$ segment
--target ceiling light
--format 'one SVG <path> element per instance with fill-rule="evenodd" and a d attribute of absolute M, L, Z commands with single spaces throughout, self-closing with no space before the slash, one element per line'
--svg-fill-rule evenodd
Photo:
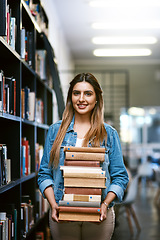
<path fill-rule="evenodd" d="M 143 7 L 160 6 L 160 1 L 158 0 L 136 0 L 132 1 L 124 0 L 118 1 L 120 0 L 108 0 L 106 1 L 102 0 L 104 1 L 96 0 L 98 1 L 94 0 L 96 1 L 89 1 L 89 5 L 92 7 L 138 7 L 142 6 Z"/>
<path fill-rule="evenodd" d="M 94 55 L 98 57 L 118 57 L 123 56 L 121 57 L 126 56 L 148 56 L 152 54 L 150 53 L 152 53 L 150 49 L 95 49 L 93 52 Z"/>
<path fill-rule="evenodd" d="M 94 37 L 92 40 L 93 43 L 96 44 L 155 44 L 157 41 L 158 40 L 154 37 Z"/>
<path fill-rule="evenodd" d="M 128 112 L 130 115 L 137 116 L 144 116 L 145 112 L 146 111 L 142 108 L 134 107 L 130 107 L 132 108 L 129 108 Z"/>
<path fill-rule="evenodd" d="M 153 21 L 145 22 L 133 22 L 127 21 L 125 22 L 96 22 L 92 24 L 92 28 L 97 29 L 156 29 L 160 28 L 160 21 L 155 21 L 151 22 Z"/>

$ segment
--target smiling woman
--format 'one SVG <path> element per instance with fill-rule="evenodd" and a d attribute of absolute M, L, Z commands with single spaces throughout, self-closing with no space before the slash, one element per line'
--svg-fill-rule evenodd
<path fill-rule="evenodd" d="M 38 175 L 38 181 L 39 187 L 44 197 L 46 197 L 51 207 L 50 212 L 50 226 L 53 239 L 58 240 L 68 240 L 72 239 L 77 240 L 110 240 L 112 236 L 114 228 L 114 211 L 113 207 L 115 198 L 118 201 L 122 201 L 123 195 L 128 182 L 128 176 L 123 161 L 119 138 L 116 130 L 104 122 L 103 117 L 103 100 L 101 88 L 96 78 L 90 73 L 83 73 L 77 75 L 70 83 L 65 110 L 64 111 L 62 120 L 50 126 L 40 167 Z M 75 221 L 59 222 L 58 213 L 59 209 L 58 205 L 63 198 L 63 194 L 65 190 L 64 185 L 64 180 L 60 168 L 64 163 L 65 158 L 64 151 L 65 146 L 82 147 L 103 148 L 105 151 L 104 161 L 101 166 L 105 173 L 105 187 L 100 195 L 101 199 L 99 211 L 100 215 L 98 224 L 86 221 Z M 90 190 L 92 193 L 92 187 Z"/>

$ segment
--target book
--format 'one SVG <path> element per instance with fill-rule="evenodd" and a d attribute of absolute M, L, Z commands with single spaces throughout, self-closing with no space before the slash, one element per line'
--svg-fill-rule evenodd
<path fill-rule="evenodd" d="M 64 160 L 64 166 L 82 166 L 86 167 L 84 166 L 93 167 L 100 167 L 100 161 L 87 161 L 83 160 L 85 161 L 77 160 L 78 161 L 70 160 Z"/>
<path fill-rule="evenodd" d="M 44 240 L 44 232 L 36 232 L 36 240 Z"/>
<path fill-rule="evenodd" d="M 28 101 L 28 109 L 29 107 L 28 116 L 28 120 L 33 121 L 35 120 L 35 92 L 29 92 Z"/>
<path fill-rule="evenodd" d="M 77 207 L 94 207 L 92 208 L 96 207 L 96 208 L 100 207 L 101 203 L 102 202 L 95 201 L 97 202 L 92 202 L 78 201 L 70 201 L 60 200 L 59 202 L 59 206 L 69 206 L 74 207 L 72 206 Z"/>
<path fill-rule="evenodd" d="M 75 177 L 88 178 L 104 178 L 105 176 L 105 172 L 104 170 L 103 172 L 101 167 L 97 168 L 89 167 L 66 166 L 60 166 L 60 169 L 63 170 L 63 174 L 64 178 L 67 177 L 73 177 L 77 178 Z"/>
<path fill-rule="evenodd" d="M 20 53 L 22 59 L 25 59 L 25 50 L 26 52 L 25 48 L 26 50 L 25 43 L 25 33 L 26 31 L 24 27 L 21 29 L 21 47 L 20 51 L 21 55 Z"/>
<path fill-rule="evenodd" d="M 67 187 L 85 187 L 89 188 L 87 187 L 93 188 L 91 187 L 96 188 L 106 188 L 105 185 L 106 178 L 105 177 L 101 178 L 88 178 L 72 177 L 65 177 L 64 180 L 64 186 Z"/>
<path fill-rule="evenodd" d="M 66 151 L 71 152 L 85 152 L 100 153 L 105 153 L 105 148 L 95 147 L 77 147 L 69 146 L 65 146 L 64 149 L 65 153 Z"/>
<path fill-rule="evenodd" d="M 3 111 L 3 72 L 4 71 L 0 70 L 0 113 L 4 112 Z"/>
<path fill-rule="evenodd" d="M 101 202 L 101 195 L 91 195 L 75 194 L 64 194 L 63 199 L 65 201 L 77 201 L 92 202 L 97 202 L 95 201 Z"/>
<path fill-rule="evenodd" d="M 100 220 L 100 208 L 81 207 L 71 207 L 59 206 L 59 220 L 72 221 L 84 221 L 99 222 Z"/>
<path fill-rule="evenodd" d="M 91 160 L 102 161 L 102 163 L 105 159 L 105 154 L 103 153 L 86 152 L 67 152 L 66 150 L 65 155 L 65 159 L 72 160 Z"/>
<path fill-rule="evenodd" d="M 93 188 L 81 187 L 75 188 L 77 187 L 65 187 L 65 194 L 75 194 L 90 195 L 101 195 L 102 193 L 102 189 L 100 188 Z"/>
<path fill-rule="evenodd" d="M 26 152 L 25 153 L 25 175 L 28 175 L 29 173 L 29 142 L 25 137 L 23 138 L 22 139 L 22 146 L 23 146 L 27 147 L 25 149 Z"/>

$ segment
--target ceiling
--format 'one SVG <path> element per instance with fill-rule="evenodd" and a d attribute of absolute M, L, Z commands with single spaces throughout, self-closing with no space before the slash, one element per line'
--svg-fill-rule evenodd
<path fill-rule="evenodd" d="M 85 61 L 96 62 L 102 63 L 100 62 L 118 61 L 137 62 L 139 61 L 153 63 L 160 63 L 160 0 L 146 0 L 144 5 L 140 6 L 136 5 L 136 6 L 133 5 L 136 0 L 128 0 L 129 4 L 122 7 L 122 5 L 115 4 L 114 6 L 102 7 L 93 7 L 89 6 L 89 0 L 54 0 L 54 4 L 56 9 L 59 20 L 72 56 L 75 62 L 78 63 Z M 141 37 L 152 36 L 157 38 L 157 44 L 130 44 L 116 45 L 112 44 L 108 45 L 96 45 L 92 43 L 91 39 L 98 36 L 113 37 Z M 97 57 L 93 55 L 93 50 L 97 48 L 110 48 L 108 49 L 117 48 L 132 49 L 139 48 L 149 48 L 152 52 L 151 56 L 117 57 Z M 132 28 L 130 27 L 126 29 L 120 28 L 122 29 L 93 29 L 91 26 L 92 23 L 97 22 L 107 22 L 110 27 L 113 22 L 117 28 L 118 23 L 130 23 L 130 22 L 134 23 L 138 21 L 138 24 L 139 29 Z M 141 28 L 139 27 L 141 24 L 145 24 L 145 27 Z M 155 3 L 155 6 L 150 6 L 150 3 Z M 158 21 L 157 25 L 159 26 L 155 27 L 155 22 Z M 145 2 L 142 0 L 137 1 L 140 3 Z M 118 0 L 118 4 L 119 3 L 125 0 Z M 104 2 L 111 2 L 111 0 L 107 0 Z M 117 0 L 112 0 L 113 4 Z M 148 1 L 148 6 L 146 4 Z"/>

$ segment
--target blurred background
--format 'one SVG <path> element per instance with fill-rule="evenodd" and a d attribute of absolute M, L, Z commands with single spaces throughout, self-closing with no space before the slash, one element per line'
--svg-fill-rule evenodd
<path fill-rule="evenodd" d="M 54 49 L 64 97 L 65 100 L 69 83 L 76 74 L 82 72 L 91 72 L 96 76 L 102 86 L 104 99 L 104 113 L 105 121 L 117 129 L 120 136 L 125 161 L 133 179 L 138 175 L 138 184 L 132 190 L 136 196 L 130 196 L 128 204 L 132 204 L 134 209 L 127 208 L 130 205 L 125 204 L 118 207 L 122 214 L 118 214 L 115 233 L 113 239 L 135 239 L 156 240 L 160 239 L 160 176 L 160 78 L 160 1 L 152 0 L 129 1 L 123 0 L 119 1 L 115 0 L 98 1 L 84 0 L 51 0 L 45 1 L 41 1 L 48 17 L 48 35 L 50 42 Z M 133 213 L 133 209 L 138 219 L 138 224 L 134 223 L 136 219 Z M 54 114 L 54 121 L 58 120 L 58 115 Z M 121 207 L 125 209 L 121 211 Z"/>

